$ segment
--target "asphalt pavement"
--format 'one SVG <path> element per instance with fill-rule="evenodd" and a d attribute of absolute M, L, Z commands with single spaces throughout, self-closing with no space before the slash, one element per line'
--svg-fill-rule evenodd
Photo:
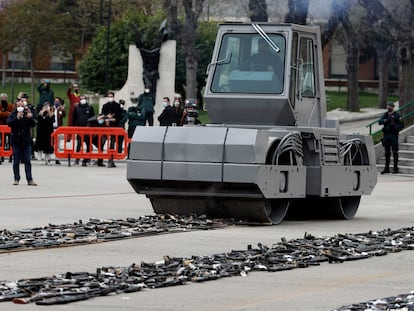
<path fill-rule="evenodd" d="M 252 272 L 246 277 L 235 277 L 202 283 L 190 283 L 186 285 L 157 289 L 146 289 L 141 292 L 100 297 L 67 305 L 46 307 L 33 304 L 17 305 L 10 302 L 0 303 L 0 310 L 83 310 L 87 311 L 118 310 L 285 310 L 331 310 L 347 304 L 414 291 L 414 254 L 411 250 L 385 256 L 335 264 L 324 263 L 319 266 L 274 273 L 264 272 Z M 194 255 L 210 255 L 237 249 L 246 249 L 248 244 L 255 245 L 259 242 L 269 246 L 283 239 L 302 238 L 306 232 L 316 236 L 332 236 L 338 233 L 357 233 L 390 228 L 395 229 L 413 226 L 414 220 L 412 185 L 414 181 L 413 176 L 392 175 L 378 175 L 378 183 L 371 196 L 363 196 L 357 216 L 349 221 L 312 219 L 298 220 L 287 220 L 276 226 L 230 226 L 224 229 L 169 234 L 78 246 L 0 254 L 0 280 L 11 280 L 47 276 L 60 273 L 82 271 L 94 272 L 97 268 L 105 266 L 127 266 L 133 263 L 160 261 L 165 256 L 190 257 Z M 66 160 L 60 165 L 45 165 L 40 161 L 33 161 L 33 175 L 38 187 L 27 186 L 23 178 L 19 186 L 13 186 L 12 165 L 6 161 L 0 165 L 0 231 L 39 227 L 49 224 L 64 224 L 92 218 L 107 219 L 121 219 L 153 214 L 150 203 L 144 196 L 135 194 L 126 179 L 126 162 L 118 161 L 115 168 L 91 166 L 68 166 Z"/>

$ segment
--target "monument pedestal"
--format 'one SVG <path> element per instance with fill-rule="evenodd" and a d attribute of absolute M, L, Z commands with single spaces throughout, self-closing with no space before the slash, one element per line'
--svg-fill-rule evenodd
<path fill-rule="evenodd" d="M 176 40 L 167 40 L 162 43 L 160 51 L 159 72 L 160 77 L 157 81 L 156 100 L 154 119 L 154 125 L 160 125 L 157 119 L 163 109 L 161 102 L 163 97 L 168 96 L 172 102 L 175 94 L 175 78 L 176 56 Z M 130 97 L 137 97 L 144 92 L 143 73 L 143 61 L 139 49 L 134 45 L 129 45 L 128 70 L 128 74 L 126 82 L 122 88 L 118 91 L 115 91 L 115 99 L 117 102 L 121 99 L 125 100 L 126 105 L 125 110 L 131 105 Z M 100 112 L 102 105 L 108 100 L 105 98 L 101 98 L 99 102 Z"/>

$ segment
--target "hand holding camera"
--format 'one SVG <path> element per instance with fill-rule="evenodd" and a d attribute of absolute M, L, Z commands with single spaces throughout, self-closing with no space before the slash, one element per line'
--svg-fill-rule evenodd
<path fill-rule="evenodd" d="M 22 106 L 18 107 L 17 108 L 17 118 L 19 119 L 23 118 L 24 114 L 24 107 L 20 107 Z"/>

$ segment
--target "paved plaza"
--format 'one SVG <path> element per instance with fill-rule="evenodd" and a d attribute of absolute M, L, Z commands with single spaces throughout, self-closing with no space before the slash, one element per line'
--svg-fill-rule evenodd
<path fill-rule="evenodd" d="M 0 310 L 92 310 L 295 310 L 331 310 L 343 305 L 408 292 L 414 289 L 414 253 L 410 250 L 384 256 L 336 264 L 323 263 L 319 266 L 274 273 L 264 272 L 250 272 L 247 277 L 235 277 L 202 283 L 190 283 L 186 285 L 157 289 L 146 289 L 140 292 L 100 297 L 67 305 L 46 307 L 33 304 L 21 305 L 5 302 L 0 304 Z M 282 239 L 302 238 L 306 232 L 316 236 L 330 236 L 340 233 L 357 233 L 390 228 L 395 229 L 414 225 L 413 189 L 414 176 L 394 175 L 379 175 L 377 185 L 372 195 L 364 197 L 354 221 L 344 221 L 311 219 L 305 220 L 287 220 L 276 226 L 230 226 L 224 229 L 169 234 L 88 245 L 0 254 L 0 279 L 4 280 L 48 276 L 69 271 L 74 272 L 83 271 L 92 272 L 102 266 L 127 266 L 133 263 L 161 261 L 164 255 L 183 257 L 195 255 L 211 255 L 238 249 L 246 249 L 248 244 L 256 246 L 259 242 L 270 246 Z M 1 217 L 0 230 L 40 227 L 50 224 L 64 224 L 92 218 L 116 219 L 153 214 L 149 201 L 144 196 L 135 194 L 126 179 L 126 162 L 117 162 L 117 168 L 68 166 L 66 161 L 62 161 L 62 165 L 45 166 L 41 161 L 33 161 L 33 175 L 38 187 L 29 187 L 22 178 L 20 185 L 14 187 L 11 164 L 5 161 L 0 167 L 0 209 Z"/>

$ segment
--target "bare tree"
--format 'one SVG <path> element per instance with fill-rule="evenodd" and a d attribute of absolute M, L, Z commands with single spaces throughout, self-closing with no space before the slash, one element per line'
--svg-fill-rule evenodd
<path fill-rule="evenodd" d="M 20 52 L 28 59 L 30 66 L 30 73 L 32 85 L 32 98 L 34 98 L 34 65 L 37 57 L 48 57 L 54 53 L 64 53 L 72 50 L 73 44 L 73 38 L 69 36 L 71 35 L 70 26 L 71 24 L 66 14 L 60 14 L 57 10 L 56 2 L 50 2 L 46 6 L 43 0 L 21 0 L 9 4 L 6 9 L 0 13 L 0 42 L 4 43 L 3 50 L 10 51 L 16 50 Z"/>
<path fill-rule="evenodd" d="M 323 25 L 323 30 L 322 28 L 321 35 L 322 47 L 324 47 L 330 42 L 333 37 L 335 33 L 335 32 L 340 24 L 340 20 L 337 12 L 341 12 L 341 5 L 342 1 L 340 0 L 333 0 L 331 4 L 331 12 L 332 12 L 326 25 Z"/>
<path fill-rule="evenodd" d="M 179 0 L 164 0 L 163 6 L 168 13 L 168 21 L 173 35 L 182 46 L 184 51 L 186 71 L 186 98 L 197 98 L 197 81 L 198 59 L 198 54 L 196 50 L 196 36 L 199 18 L 203 10 L 203 5 L 205 0 L 181 0 L 182 7 L 179 6 Z M 179 20 L 178 13 L 181 8 L 183 8 L 184 14 L 183 20 Z"/>
<path fill-rule="evenodd" d="M 414 27 L 414 21 L 412 17 L 414 14 L 414 1 L 402 1 L 382 2 L 378 0 L 359 0 L 360 4 L 366 8 L 369 15 L 374 22 L 373 27 L 380 27 L 386 24 L 397 44 L 397 55 L 399 67 L 399 102 L 401 106 L 414 99 L 414 47 L 414 34 L 412 30 Z M 411 124 L 414 120 L 414 116 L 411 116 L 409 120 Z M 412 106 L 407 109 L 414 112 L 414 107 Z"/>

